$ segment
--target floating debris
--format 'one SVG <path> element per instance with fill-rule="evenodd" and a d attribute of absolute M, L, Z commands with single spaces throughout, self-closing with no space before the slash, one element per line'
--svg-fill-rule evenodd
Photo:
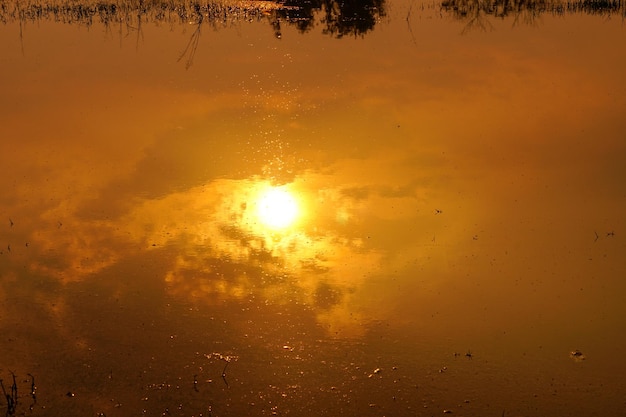
<path fill-rule="evenodd" d="M 577 349 L 575 350 L 570 352 L 570 359 L 571 357 L 574 361 L 579 362 L 584 360 L 586 359 L 585 355 L 579 350 Z"/>

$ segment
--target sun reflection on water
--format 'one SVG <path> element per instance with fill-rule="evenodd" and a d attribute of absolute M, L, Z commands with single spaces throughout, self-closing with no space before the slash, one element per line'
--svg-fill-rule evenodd
<path fill-rule="evenodd" d="M 285 187 L 275 187 L 269 186 L 261 191 L 256 202 L 257 213 L 260 223 L 269 228 L 275 230 L 284 229 L 293 225 L 298 218 L 300 213 L 300 207 L 294 195 Z"/>

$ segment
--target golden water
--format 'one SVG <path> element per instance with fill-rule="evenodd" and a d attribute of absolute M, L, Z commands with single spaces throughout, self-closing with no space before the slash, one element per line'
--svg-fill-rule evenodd
<path fill-rule="evenodd" d="M 220 3 L 195 13 L 150 1 L 141 11 L 132 3 L 92 3 L 1 3 L 0 44 L 0 377 L 9 399 L 0 401 L 0 411 L 37 416 L 268 416 L 432 416 L 448 411 L 461 416 L 622 416 L 626 407 L 625 360 L 626 292 L 626 30 L 623 7 L 564 7 L 544 2 L 520 11 L 490 12 L 469 3 L 423 3 L 397 0 L 361 10 L 358 19 L 332 20 L 314 10 L 282 9 L 271 3 Z"/>

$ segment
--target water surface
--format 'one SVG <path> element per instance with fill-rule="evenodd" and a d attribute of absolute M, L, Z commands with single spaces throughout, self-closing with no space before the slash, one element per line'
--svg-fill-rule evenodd
<path fill-rule="evenodd" d="M 626 32 L 623 3 L 528 3 L 420 2 L 402 0 L 361 4 L 323 2 L 299 3 L 4 2 L 0 11 L 0 167 L 0 374 L 8 399 L 0 405 L 9 415 L 352 416 L 433 416 L 449 411 L 462 416 L 621 416 L 626 406 L 625 361 L 626 227 Z"/>

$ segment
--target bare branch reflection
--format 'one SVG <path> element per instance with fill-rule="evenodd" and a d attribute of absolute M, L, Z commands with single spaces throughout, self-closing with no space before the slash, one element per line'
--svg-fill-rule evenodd
<path fill-rule="evenodd" d="M 193 60 L 200 40 L 202 25 L 200 21 L 196 27 L 196 28 L 192 34 L 188 44 L 179 57 L 177 62 L 180 62 L 186 55 L 186 62 L 185 66 L 188 70 L 193 64 Z"/>

